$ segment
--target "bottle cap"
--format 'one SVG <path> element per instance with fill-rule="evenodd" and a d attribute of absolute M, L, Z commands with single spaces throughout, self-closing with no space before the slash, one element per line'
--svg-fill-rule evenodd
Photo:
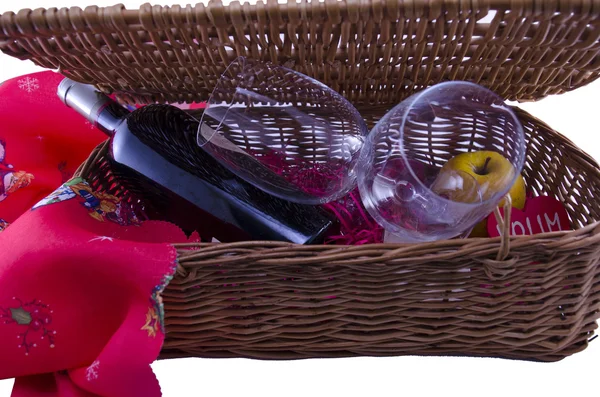
<path fill-rule="evenodd" d="M 102 93 L 93 86 L 85 84 L 78 83 L 68 78 L 64 78 L 60 83 L 57 90 L 57 94 L 63 103 L 72 108 L 85 117 L 91 123 L 96 125 L 99 113 L 108 103 L 112 103 L 111 99 Z"/>

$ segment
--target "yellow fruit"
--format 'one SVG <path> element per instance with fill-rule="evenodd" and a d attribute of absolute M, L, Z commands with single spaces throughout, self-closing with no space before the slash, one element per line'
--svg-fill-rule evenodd
<path fill-rule="evenodd" d="M 469 174 L 476 180 L 480 187 L 483 200 L 489 199 L 506 185 L 507 181 L 513 180 L 515 170 L 511 163 L 499 153 L 492 151 L 478 151 L 459 154 L 448 161 L 441 169 L 440 173 L 450 171 L 463 172 Z M 524 180 L 522 176 L 518 175 L 513 185 L 508 193 L 512 200 L 512 206 L 519 209 L 524 209 L 526 198 L 526 188 Z M 487 221 L 483 220 L 474 227 L 469 237 L 484 237 L 488 236 L 487 229 Z M 504 199 L 499 204 L 500 206 L 504 205 Z"/>

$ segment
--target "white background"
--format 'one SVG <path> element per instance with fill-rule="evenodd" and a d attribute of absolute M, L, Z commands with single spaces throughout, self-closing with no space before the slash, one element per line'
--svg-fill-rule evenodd
<path fill-rule="evenodd" d="M 493 359 L 418 357 L 337 359 L 272 362 L 238 359 L 217 360 L 199 359 L 186 359 L 157 362 L 152 365 L 166 397 L 215 396 L 261 396 L 265 397 L 330 396 L 364 397 L 429 395 L 434 396 L 561 396 L 598 395 L 600 387 L 597 381 L 600 367 L 600 338 L 584 351 L 557 363 L 545 364 Z M 600 80 L 573 92 L 520 106 L 564 134 L 597 159 L 600 158 L 600 145 L 597 144 L 600 85 Z M 29 8 L 96 5 L 101 6 L 112 5 L 118 1 L 94 0 L 79 4 L 74 0 L 23 0 L 16 2 L 1 0 L 0 12 Z M 35 65 L 0 54 L 0 81 L 39 70 Z M 0 397 L 9 396 L 13 380 L 0 381 Z M 143 2 L 133 1 L 121 1 L 129 8 L 136 8 Z"/>

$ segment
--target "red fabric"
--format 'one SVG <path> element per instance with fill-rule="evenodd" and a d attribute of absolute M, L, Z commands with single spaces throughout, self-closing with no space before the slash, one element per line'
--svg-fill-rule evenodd
<path fill-rule="evenodd" d="M 20 77 L 4 82 L 0 87 L 0 177 L 4 181 L 0 183 L 0 219 L 10 223 L 38 201 L 53 191 L 58 186 L 69 178 L 76 169 L 87 157 L 96 145 L 106 138 L 102 132 L 95 128 L 73 110 L 63 105 L 56 95 L 56 89 L 63 76 L 53 72 L 43 72 Z M 10 180 L 14 181 L 8 186 Z"/>
<path fill-rule="evenodd" d="M 0 253 L 0 379 L 17 377 L 12 397 L 160 396 L 159 385 L 149 365 L 157 358 L 163 344 L 161 291 L 167 284 L 176 269 L 176 251 L 170 243 L 189 241 L 178 227 L 162 222 L 140 222 L 118 197 L 94 189 L 82 179 L 69 179 L 76 168 L 105 136 L 60 102 L 54 93 L 62 77 L 49 71 L 13 79 L 0 86 Z"/>

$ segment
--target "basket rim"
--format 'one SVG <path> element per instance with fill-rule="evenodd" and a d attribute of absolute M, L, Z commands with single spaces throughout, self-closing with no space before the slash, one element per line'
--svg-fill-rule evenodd
<path fill-rule="evenodd" d="M 456 10 L 473 9 L 473 2 L 469 0 L 438 0 L 425 3 L 421 0 L 373 0 L 366 2 L 347 0 L 326 1 L 290 0 L 284 3 L 268 0 L 241 1 L 237 0 L 224 5 L 222 0 L 210 0 L 206 2 L 199 2 L 193 5 L 188 4 L 154 5 L 146 2 L 138 7 L 127 8 L 124 4 L 118 3 L 111 6 L 100 6 L 90 5 L 83 8 L 76 5 L 68 7 L 60 7 L 60 10 L 76 10 L 95 11 L 101 15 L 106 11 L 120 11 L 120 23 L 133 24 L 141 22 L 139 12 L 151 7 L 154 12 L 168 9 L 171 15 L 184 12 L 186 8 L 205 8 L 212 11 L 232 9 L 249 4 L 249 15 L 256 13 L 256 6 L 262 6 L 272 9 L 286 10 L 293 7 L 302 8 L 303 17 L 309 17 L 320 14 L 328 14 L 337 9 L 341 17 L 367 10 L 374 10 L 381 11 L 378 7 L 385 6 L 397 10 L 403 9 L 408 11 L 404 16 L 411 17 L 420 8 L 428 10 L 430 14 L 439 14 L 443 8 L 450 8 Z M 484 0 L 476 2 L 477 10 L 486 11 L 491 8 L 504 8 L 521 12 L 525 15 L 542 14 L 552 14 L 556 12 L 570 12 L 595 16 L 600 15 L 600 0 L 563 0 L 555 1 L 523 0 Z M 55 7 L 39 7 L 34 9 L 24 8 L 17 11 L 6 11 L 0 14 L 1 19 L 15 15 L 34 11 L 38 13 L 55 9 Z M 214 22 L 228 23 L 222 14 L 214 17 Z M 0 38 L 7 37 L 5 32 L 0 31 Z M 286 15 L 279 15 L 283 19 Z M 181 20 L 185 24 L 190 22 Z"/>

